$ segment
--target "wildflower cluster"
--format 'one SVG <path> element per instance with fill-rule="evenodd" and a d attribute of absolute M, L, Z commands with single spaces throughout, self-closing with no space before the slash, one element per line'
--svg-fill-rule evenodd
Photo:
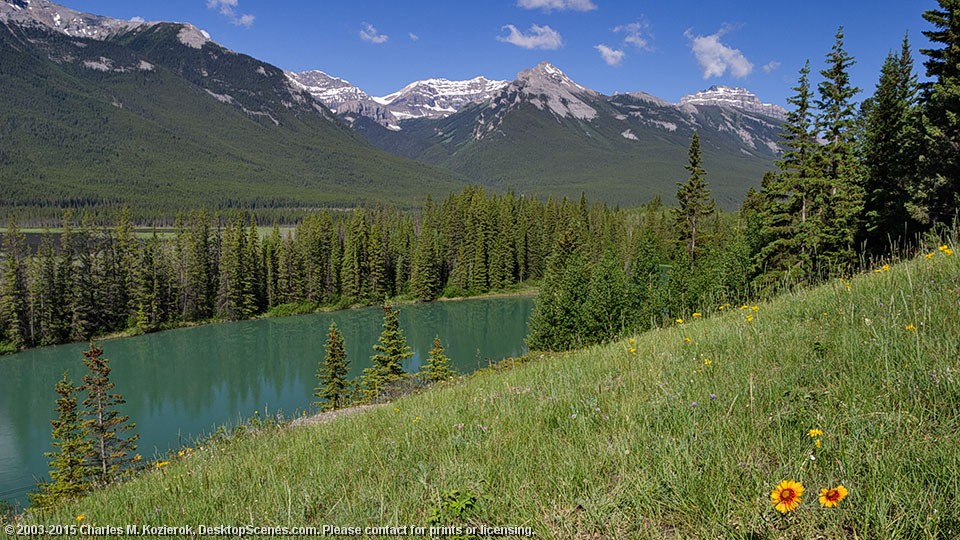
<path fill-rule="evenodd" d="M 940 245 L 937 249 L 942 255 L 948 257 L 952 256 L 954 252 L 949 246 L 945 245 Z M 924 256 L 928 260 L 934 259 L 936 255 L 937 251 L 931 251 Z"/>
<path fill-rule="evenodd" d="M 790 479 L 781 481 L 773 490 L 770 495 L 772 504 L 776 510 L 782 514 L 796 510 L 801 503 L 805 488 L 801 482 Z M 825 508 L 835 508 L 848 496 L 849 492 L 845 486 L 839 484 L 834 487 L 820 488 L 818 500 L 820 505 Z M 812 439 L 816 448 L 821 448 L 824 431 L 818 428 L 812 428 L 807 433 L 808 437 Z M 815 458 L 811 453 L 811 459 Z"/>

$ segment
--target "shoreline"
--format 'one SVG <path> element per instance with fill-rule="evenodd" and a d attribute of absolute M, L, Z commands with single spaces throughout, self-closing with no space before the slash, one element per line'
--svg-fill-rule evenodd
<path fill-rule="evenodd" d="M 220 324 L 308 315 L 319 313 L 329 313 L 374 307 L 379 304 L 355 304 L 344 307 L 333 305 L 321 306 L 309 312 L 272 315 L 266 313 L 246 319 L 231 320 L 221 319 L 210 319 L 199 321 L 183 322 L 151 332 L 143 332 L 138 329 L 127 329 L 94 336 L 88 341 L 97 342 L 102 342 L 135 337 L 144 335 L 216 324 Z M 445 297 L 438 298 L 430 302 L 423 302 L 413 299 L 390 299 L 386 303 L 395 306 L 418 304 L 428 304 L 436 302 L 448 302 L 517 297 L 533 297 L 539 294 L 539 286 L 524 286 L 515 291 L 498 291 L 471 296 Z M 11 352 L 0 352 L 0 358 L 13 357 L 22 352 L 38 349 L 45 347 L 68 345 L 85 342 L 85 340 L 67 342 L 22 349 Z"/>

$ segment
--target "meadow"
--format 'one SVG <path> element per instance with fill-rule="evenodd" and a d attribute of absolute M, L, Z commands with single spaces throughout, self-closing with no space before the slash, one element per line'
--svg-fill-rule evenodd
<path fill-rule="evenodd" d="M 831 538 L 954 538 L 960 535 L 960 443 L 960 259 L 949 246 L 934 246 L 916 258 L 756 304 L 705 306 L 667 327 L 574 352 L 529 355 L 360 413 L 298 427 L 265 419 L 237 433 L 224 433 L 148 465 L 136 477 L 50 511 L 30 511 L 16 518 L 20 524 L 158 525 L 253 524 L 260 526 L 506 526 L 531 528 L 538 538 L 715 538 L 790 539 Z M 805 487 L 800 500 L 772 500 L 774 489 L 788 479 Z M 823 505 L 821 491 L 843 485 L 847 494 L 832 507 Z"/>

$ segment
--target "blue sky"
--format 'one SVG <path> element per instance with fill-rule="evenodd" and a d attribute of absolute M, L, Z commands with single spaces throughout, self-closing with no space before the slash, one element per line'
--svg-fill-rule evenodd
<path fill-rule="evenodd" d="M 845 28 L 847 50 L 858 60 L 852 72 L 853 83 L 865 90 L 860 99 L 873 92 L 884 56 L 892 49 L 898 50 L 904 33 L 909 31 L 921 77 L 923 59 L 915 50 L 928 45 L 920 31 L 930 28 L 920 14 L 937 6 L 935 0 L 809 0 L 805 2 L 649 0 L 627 1 L 601 0 L 272 0 L 61 0 L 70 8 L 114 17 L 191 22 L 210 33 L 222 45 L 289 70 L 319 69 L 343 78 L 375 96 L 389 94 L 412 81 L 432 77 L 463 79 L 481 75 L 490 78 L 512 80 L 518 72 L 547 59 L 581 84 L 604 93 L 643 91 L 671 101 L 714 84 L 748 87 L 766 101 L 784 105 L 804 61 L 809 58 L 814 71 L 821 69 L 839 25 Z"/>

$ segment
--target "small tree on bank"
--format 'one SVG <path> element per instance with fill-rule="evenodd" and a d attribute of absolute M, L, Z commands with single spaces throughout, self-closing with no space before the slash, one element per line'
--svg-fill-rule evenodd
<path fill-rule="evenodd" d="M 115 407 L 126 402 L 121 395 L 110 393 L 114 386 L 109 377 L 110 373 L 109 360 L 102 357 L 103 349 L 97 347 L 91 342 L 89 351 L 84 352 L 84 362 L 90 373 L 83 376 L 83 389 L 87 395 L 83 403 L 87 420 L 83 423 L 91 440 L 88 465 L 92 469 L 96 482 L 102 485 L 112 482 L 123 468 L 134 460 L 132 455 L 136 450 L 136 445 L 139 435 L 134 434 L 124 437 L 125 432 L 135 429 L 135 424 L 130 422 L 128 416 L 121 415 Z"/>
<path fill-rule="evenodd" d="M 383 329 L 377 343 L 373 348 L 378 353 L 371 357 L 372 367 L 364 369 L 363 382 L 366 400 L 375 400 L 386 387 L 405 377 L 401 362 L 412 355 L 399 324 L 399 312 L 388 305 L 384 305 L 384 314 Z"/>
<path fill-rule="evenodd" d="M 39 483 L 37 492 L 29 494 L 32 504 L 39 507 L 49 507 L 78 497 L 90 489 L 90 480 L 93 471 L 87 461 L 92 449 L 92 443 L 87 437 L 81 418 L 77 400 L 78 387 L 68 380 L 66 371 L 54 388 L 59 396 L 56 402 L 57 419 L 51 421 L 54 451 L 43 454 L 49 459 L 51 483 Z"/>
<path fill-rule="evenodd" d="M 433 383 L 450 379 L 456 376 L 457 372 L 450 366 L 450 360 L 444 353 L 444 349 L 439 337 L 435 337 L 432 348 L 429 353 L 428 359 L 425 365 L 421 368 L 421 372 L 427 381 Z"/>
<path fill-rule="evenodd" d="M 346 379 L 348 371 L 348 362 L 345 351 L 344 338 L 334 322 L 331 323 L 325 348 L 326 352 L 325 360 L 321 362 L 317 372 L 317 377 L 319 385 L 315 390 L 314 396 L 320 399 L 315 404 L 325 411 L 335 410 L 345 407 L 348 402 L 348 384 Z"/>

